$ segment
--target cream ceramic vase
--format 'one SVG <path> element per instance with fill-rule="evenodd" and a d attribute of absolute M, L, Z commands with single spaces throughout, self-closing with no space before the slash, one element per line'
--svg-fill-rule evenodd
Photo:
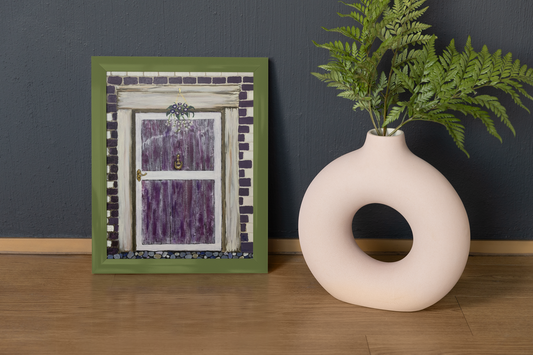
<path fill-rule="evenodd" d="M 338 158 L 322 170 L 309 186 L 302 203 L 299 218 L 299 238 L 304 258 L 314 276 L 326 291 L 341 301 L 372 308 L 397 311 L 418 311 L 433 305 L 445 296 L 458 281 L 465 267 L 470 248 L 470 232 L 467 214 L 458 195 L 446 178 L 430 165 L 410 152 L 406 144 L 404 132 L 400 131 L 389 137 L 377 136 L 374 130 L 368 133 L 363 147 Z M 401 260 L 393 263 L 377 261 L 362 251 L 356 243 L 352 231 L 352 221 L 355 214 L 360 208 L 371 203 L 380 203 L 394 208 L 408 221 L 413 234 L 412 250 Z"/>

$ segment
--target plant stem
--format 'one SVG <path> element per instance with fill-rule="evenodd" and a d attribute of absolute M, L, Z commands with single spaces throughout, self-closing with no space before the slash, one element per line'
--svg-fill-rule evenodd
<path fill-rule="evenodd" d="M 371 119 L 372 122 L 377 134 L 379 135 L 380 132 L 379 131 L 375 122 L 372 112 L 372 108 L 371 108 L 367 111 L 369 111 Z"/>

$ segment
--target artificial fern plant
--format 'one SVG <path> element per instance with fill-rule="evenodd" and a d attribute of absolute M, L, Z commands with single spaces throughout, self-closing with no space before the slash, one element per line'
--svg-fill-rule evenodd
<path fill-rule="evenodd" d="M 353 110 L 367 110 L 376 131 L 381 135 L 391 135 L 408 123 L 422 120 L 443 124 L 459 148 L 468 155 L 464 147 L 464 127 L 456 112 L 482 120 L 490 134 L 501 140 L 488 111 L 493 113 L 515 134 L 505 108 L 495 96 L 480 93 L 480 88 L 491 87 L 498 89 L 511 96 L 515 103 L 529 112 L 521 100 L 521 95 L 529 99 L 533 99 L 524 89 L 521 83 L 533 85 L 533 69 L 521 64 L 519 60 L 513 61 L 511 52 L 502 57 L 501 49 L 492 54 L 485 45 L 479 53 L 474 50 L 469 36 L 462 52 L 457 51 L 453 39 L 440 56 L 435 50 L 436 36 L 422 33 L 431 26 L 418 21 L 428 8 L 423 6 L 425 0 L 394 0 L 391 7 L 391 0 L 361 0 L 354 4 L 344 4 L 354 9 L 351 13 L 338 15 L 354 19 L 360 25 L 334 28 L 325 30 L 339 33 L 349 38 L 350 42 L 337 41 L 324 44 L 313 43 L 318 47 L 328 49 L 333 60 L 327 64 L 319 66 L 326 73 L 312 73 L 316 77 L 341 91 L 338 96 L 354 101 Z M 385 58 L 392 58 L 383 71 Z M 396 128 L 390 129 L 390 124 L 396 124 Z"/>

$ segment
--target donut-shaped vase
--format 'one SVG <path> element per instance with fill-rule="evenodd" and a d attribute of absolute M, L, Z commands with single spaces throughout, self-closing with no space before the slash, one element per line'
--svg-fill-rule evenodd
<path fill-rule="evenodd" d="M 466 265 L 470 244 L 470 229 L 466 211 L 457 193 L 444 176 L 428 163 L 411 153 L 406 144 L 403 132 L 398 130 L 394 136 L 378 136 L 370 131 L 362 148 L 340 157 L 324 168 L 315 178 L 307 189 L 301 206 L 299 218 L 299 239 L 305 261 L 313 275 L 326 291 L 339 300 L 361 306 L 394 311 L 418 311 L 433 305 L 444 297 L 458 281 Z M 384 204 L 398 211 L 407 221 L 413 234 L 413 245 L 406 257 L 396 262 L 381 262 L 371 257 L 358 247 L 352 231 L 353 217 L 360 208 L 371 203 Z"/>

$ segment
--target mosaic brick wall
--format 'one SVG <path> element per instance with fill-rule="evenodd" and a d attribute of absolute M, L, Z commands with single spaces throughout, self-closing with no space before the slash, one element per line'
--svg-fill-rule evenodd
<path fill-rule="evenodd" d="M 252 257 L 253 247 L 253 123 L 253 73 L 231 73 L 153 72 L 107 72 L 107 172 L 108 176 L 107 189 L 107 207 L 108 257 L 121 257 L 118 247 L 118 226 L 120 222 L 118 216 L 119 201 L 118 196 L 118 177 L 117 173 L 120 166 L 117 149 L 119 139 L 117 130 L 119 122 L 117 122 L 118 92 L 121 88 L 160 86 L 191 85 L 236 85 L 240 86 L 238 114 L 239 123 L 238 130 L 239 152 L 239 194 L 241 253 L 228 253 L 202 252 L 187 252 L 183 256 L 210 258 L 216 257 L 223 258 L 241 257 L 245 258 Z M 180 257 L 180 253 L 171 252 L 151 253 L 133 253 L 121 253 L 130 257 L 156 257 L 164 254 L 168 258 Z"/>

